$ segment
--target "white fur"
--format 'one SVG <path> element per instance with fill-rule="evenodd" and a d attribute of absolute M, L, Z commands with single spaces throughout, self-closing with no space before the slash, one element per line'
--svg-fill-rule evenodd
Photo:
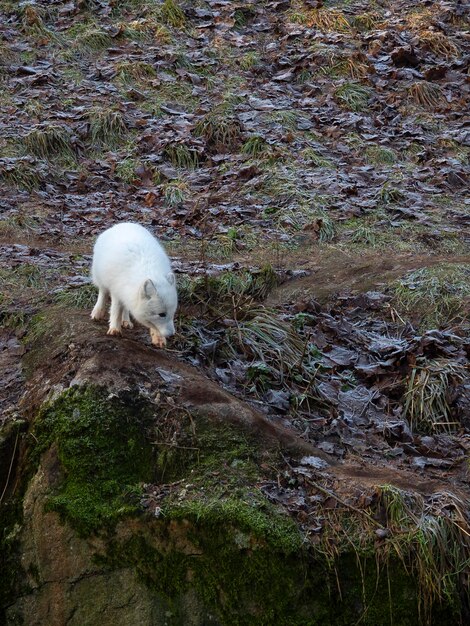
<path fill-rule="evenodd" d="M 97 239 L 94 248 L 92 271 L 93 282 L 99 289 L 98 299 L 91 315 L 92 319 L 103 319 L 106 315 L 106 303 L 109 296 L 111 300 L 110 317 L 108 334 L 115 335 L 121 333 L 121 326 L 132 328 L 130 317 L 150 329 L 152 343 L 161 347 L 166 344 L 166 338 L 175 333 L 173 320 L 177 305 L 177 294 L 174 274 L 172 273 L 169 259 L 160 243 L 143 227 L 134 223 L 120 223 L 103 232 Z M 161 317 L 160 313 L 166 313 L 165 317 Z"/>

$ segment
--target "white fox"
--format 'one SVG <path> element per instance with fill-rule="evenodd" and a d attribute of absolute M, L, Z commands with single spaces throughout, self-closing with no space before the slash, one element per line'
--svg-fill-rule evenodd
<path fill-rule="evenodd" d="M 121 335 L 121 326 L 129 328 L 133 327 L 130 317 L 149 329 L 152 343 L 160 348 L 166 346 L 166 338 L 175 333 L 173 318 L 177 307 L 177 294 L 174 274 L 172 273 L 169 259 L 160 243 L 141 225 L 134 223 L 120 223 L 103 232 L 97 239 L 94 248 L 92 271 L 93 283 L 99 288 L 99 295 L 90 317 L 96 320 L 106 317 L 106 304 L 109 296 L 111 300 L 108 335 Z"/>

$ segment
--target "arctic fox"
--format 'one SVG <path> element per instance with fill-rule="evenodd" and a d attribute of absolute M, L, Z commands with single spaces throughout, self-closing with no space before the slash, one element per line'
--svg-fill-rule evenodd
<path fill-rule="evenodd" d="M 130 317 L 149 329 L 152 343 L 160 348 L 166 346 L 166 338 L 175 333 L 173 318 L 177 307 L 177 294 L 174 274 L 172 273 L 169 259 L 160 243 L 143 227 L 135 223 L 120 223 L 103 232 L 97 239 L 94 248 L 92 271 L 93 282 L 99 289 L 98 299 L 91 314 L 92 319 L 101 319 L 105 317 L 107 298 L 111 298 L 109 329 L 107 335 L 117 335 L 121 334 L 121 326 L 133 328 Z"/>

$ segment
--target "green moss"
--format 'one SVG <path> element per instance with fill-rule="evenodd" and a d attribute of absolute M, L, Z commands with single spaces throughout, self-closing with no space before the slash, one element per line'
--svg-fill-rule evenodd
<path fill-rule="evenodd" d="M 283 515 L 260 494 L 247 491 L 238 498 L 228 498 L 216 499 L 212 497 L 206 499 L 202 498 L 169 505 L 163 509 L 163 513 L 166 518 L 180 520 L 188 520 L 198 526 L 202 525 L 212 529 L 223 528 L 231 528 L 234 535 L 232 539 L 238 547 L 247 548 L 256 544 L 271 547 L 286 554 L 292 554 L 301 549 L 304 538 L 295 522 L 289 517 Z M 248 533 L 243 540 L 240 533 Z M 193 540 L 197 543 L 199 538 L 194 535 Z"/>
<path fill-rule="evenodd" d="M 197 422 L 188 414 L 183 413 L 162 420 L 162 425 L 156 427 L 155 443 L 157 454 L 157 479 L 161 482 L 170 482 L 191 475 L 191 482 L 204 488 L 223 490 L 230 484 L 232 488 L 246 485 L 247 480 L 254 481 L 259 478 L 260 472 L 257 463 L 261 453 L 258 443 L 250 433 L 245 433 L 242 428 L 225 422 L 214 425 L 210 419 L 198 415 Z M 214 478 L 214 472 L 221 472 L 223 479 Z"/>
<path fill-rule="evenodd" d="M 87 535 L 115 522 L 124 515 L 137 512 L 136 499 L 142 481 L 149 480 L 152 474 L 152 450 L 147 441 L 145 429 L 148 417 L 144 407 L 130 398 L 123 400 L 109 397 L 103 390 L 91 388 L 72 388 L 64 393 L 54 402 L 43 409 L 35 424 L 33 434 L 37 442 L 32 453 L 32 459 L 38 461 L 40 455 L 55 444 L 64 476 L 57 493 L 53 494 L 47 504 L 48 509 L 57 511 L 82 535 Z"/>
<path fill-rule="evenodd" d="M 158 595 L 166 598 L 172 617 L 168 624 L 188 623 L 187 597 L 191 592 L 194 596 L 190 610 L 203 615 L 196 623 L 207 623 L 207 615 L 213 615 L 219 624 L 261 624 L 276 623 L 269 620 L 287 616 L 293 611 L 291 602 L 305 591 L 305 565 L 294 550 L 300 549 L 301 537 L 294 523 L 286 518 L 279 522 L 266 515 L 248 510 L 247 505 L 234 501 L 206 507 L 196 503 L 192 506 L 175 507 L 167 518 L 154 523 L 153 533 L 165 547 L 161 550 L 155 548 L 144 535 L 136 535 L 122 543 L 116 541 L 109 543 L 107 554 L 98 559 L 99 563 L 114 567 L 130 566 L 136 569 L 141 580 Z M 276 546 L 276 540 L 285 536 L 291 540 Z"/>
<path fill-rule="evenodd" d="M 150 522 L 152 539 L 149 539 L 148 528 L 121 542 L 115 539 L 108 543 L 106 552 L 97 558 L 98 564 L 113 568 L 132 567 L 146 585 L 166 608 L 166 624 L 175 626 L 183 623 L 206 624 L 214 623 L 232 626 L 265 626 L 275 624 L 290 626 L 318 626 L 325 624 L 340 626 L 355 623 L 371 626 L 392 623 L 398 626 L 414 626 L 420 622 L 416 583 L 398 559 L 390 559 L 386 567 L 379 567 L 374 557 L 365 557 L 351 552 L 338 556 L 333 567 L 322 557 L 301 544 L 300 535 L 295 528 L 292 543 L 279 541 L 279 537 L 290 537 L 290 530 L 279 521 L 280 515 L 270 516 L 267 526 L 261 515 L 247 510 L 247 504 L 233 502 L 229 504 L 188 507 L 184 505 L 171 516 Z M 459 620 L 451 605 L 434 607 L 432 624 L 447 624 L 451 615 Z M 273 524 L 279 523 L 280 534 L 270 534 Z"/>

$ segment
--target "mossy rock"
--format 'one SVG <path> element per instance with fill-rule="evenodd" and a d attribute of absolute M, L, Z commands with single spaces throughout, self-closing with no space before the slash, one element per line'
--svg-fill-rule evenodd
<path fill-rule="evenodd" d="M 76 385 L 42 407 L 30 430 L 30 447 L 24 462 L 25 487 L 8 517 L 1 511 L 5 532 L 1 550 L 8 566 L 2 600 L 5 624 L 120 624 L 261 626 L 274 624 L 300 626 L 392 623 L 405 626 L 419 623 L 418 595 L 415 581 L 398 560 L 389 559 L 387 568 L 378 569 L 375 556 L 352 551 L 338 555 L 334 562 L 307 540 L 297 522 L 268 500 L 257 484 L 279 466 L 278 451 L 268 452 L 255 437 L 238 426 L 144 400 L 137 390 L 110 394 L 105 388 Z M 452 605 L 433 611 L 432 624 L 449 623 Z"/>
<path fill-rule="evenodd" d="M 85 536 L 111 525 L 120 517 L 136 511 L 141 484 L 152 477 L 153 451 L 148 439 L 146 430 L 150 422 L 149 408 L 136 397 L 119 398 L 111 396 L 103 389 L 90 387 L 73 387 L 49 405 L 44 406 L 34 426 L 32 435 L 37 442 L 31 454 L 31 463 L 38 463 L 40 455 L 55 445 L 63 476 L 57 489 L 46 503 L 47 509 L 59 512 L 64 521 L 68 521 L 81 535 Z"/>

